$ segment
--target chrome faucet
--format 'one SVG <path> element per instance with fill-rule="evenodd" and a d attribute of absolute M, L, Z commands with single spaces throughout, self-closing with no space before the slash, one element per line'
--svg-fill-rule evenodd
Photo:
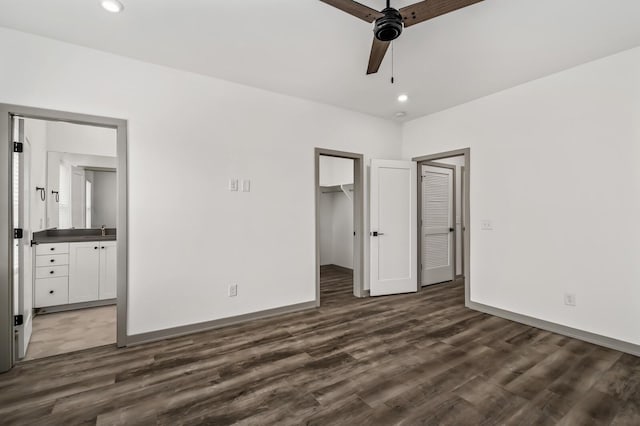
<path fill-rule="evenodd" d="M 101 228 L 101 234 L 103 237 L 106 236 L 106 229 L 105 225 L 102 225 Z"/>

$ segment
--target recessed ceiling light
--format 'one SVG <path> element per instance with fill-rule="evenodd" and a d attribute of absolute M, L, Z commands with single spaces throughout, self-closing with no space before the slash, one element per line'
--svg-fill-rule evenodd
<path fill-rule="evenodd" d="M 124 8 L 123 4 L 120 1 L 116 0 L 101 0 L 101 6 L 106 10 L 113 13 L 117 13 L 121 12 Z"/>
<path fill-rule="evenodd" d="M 402 95 L 399 95 L 397 99 L 398 99 L 399 102 L 406 102 L 408 99 L 408 95 L 404 94 L 400 94 Z"/>

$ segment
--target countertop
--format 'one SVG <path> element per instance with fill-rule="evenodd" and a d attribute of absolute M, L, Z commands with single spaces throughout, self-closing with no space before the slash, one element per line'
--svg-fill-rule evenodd
<path fill-rule="evenodd" d="M 59 243 L 68 242 L 79 242 L 102 241 L 117 241 L 116 228 L 106 228 L 106 236 L 102 236 L 102 229 L 50 229 L 34 233 L 32 241 L 35 244 Z"/>

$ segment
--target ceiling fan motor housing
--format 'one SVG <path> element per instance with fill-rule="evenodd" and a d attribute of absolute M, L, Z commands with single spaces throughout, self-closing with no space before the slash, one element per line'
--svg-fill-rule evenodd
<path fill-rule="evenodd" d="M 391 41 L 399 37 L 403 29 L 403 21 L 402 16 L 398 10 L 389 7 L 382 10 L 383 16 L 377 19 L 374 26 L 374 34 L 377 39 L 381 41 Z"/>

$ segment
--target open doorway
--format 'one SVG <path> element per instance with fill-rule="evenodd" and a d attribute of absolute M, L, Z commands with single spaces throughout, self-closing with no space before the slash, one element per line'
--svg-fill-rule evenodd
<path fill-rule="evenodd" d="M 419 231 L 418 244 L 419 261 L 418 276 L 421 287 L 447 283 L 464 284 L 468 301 L 468 274 L 469 244 L 468 219 L 469 215 L 469 175 L 470 149 L 460 150 L 416 158 L 418 170 L 418 227 Z"/>
<path fill-rule="evenodd" d="M 11 323 L 1 323 L 8 350 L 0 353 L 1 371 L 7 370 L 16 362 L 47 357 L 110 344 L 126 345 L 126 180 L 126 122 L 120 120 L 0 104 L 0 113 L 9 117 L 7 132 L 12 150 L 12 159 L 7 173 L 12 187 L 10 210 L 0 214 L 13 231 L 11 251 L 0 255 L 11 265 L 9 279 L 0 288 L 2 296 L 8 295 L 7 311 L 11 313 Z"/>
<path fill-rule="evenodd" d="M 316 149 L 316 224 L 317 304 L 322 299 L 324 303 L 343 303 L 346 298 L 364 296 L 363 283 L 363 223 L 362 156 L 358 154 Z"/>

